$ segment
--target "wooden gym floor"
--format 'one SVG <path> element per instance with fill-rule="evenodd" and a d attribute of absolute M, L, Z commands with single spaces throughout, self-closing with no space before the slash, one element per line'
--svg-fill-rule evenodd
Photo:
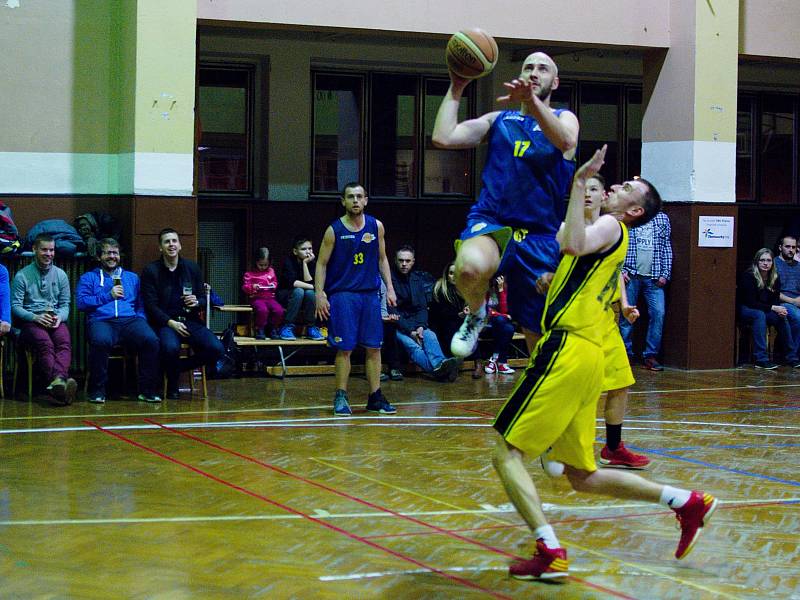
<path fill-rule="evenodd" d="M 7 399 L 0 406 L 0 598 L 388 598 L 800 598 L 800 370 L 757 371 L 747 368 L 725 371 L 651 373 L 637 368 L 624 437 L 630 447 L 646 453 L 653 461 L 646 475 L 665 483 L 705 489 L 723 501 L 690 557 L 680 562 L 672 558 L 678 537 L 674 516 L 663 507 L 571 493 L 565 481 L 545 479 L 535 462 L 530 463 L 547 511 L 571 561 L 569 582 L 559 586 L 508 579 L 506 572 L 510 559 L 530 553 L 532 538 L 509 504 L 489 462 L 495 437 L 490 420 L 513 384 L 514 376 L 491 376 L 474 382 L 466 372 L 452 385 L 415 378 L 383 384 L 386 396 L 400 408 L 397 416 L 374 416 L 363 411 L 366 381 L 351 381 L 352 419 L 332 417 L 333 377 L 278 379 L 252 378 L 209 383 L 210 399 L 166 402 L 160 407 L 118 399 L 100 407 L 81 401 L 66 409 Z M 605 435 L 601 419 L 596 435 Z"/>

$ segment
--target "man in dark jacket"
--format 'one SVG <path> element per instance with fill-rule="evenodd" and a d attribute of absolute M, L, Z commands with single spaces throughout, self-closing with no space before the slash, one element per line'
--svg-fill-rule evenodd
<path fill-rule="evenodd" d="M 397 298 L 396 312 L 399 316 L 397 323 L 397 340 L 406 351 L 413 362 L 426 372 L 432 375 L 439 380 L 454 380 L 458 375 L 459 362 L 457 358 L 445 358 L 435 333 L 428 328 L 428 303 L 431 296 L 434 279 L 428 272 L 413 270 L 415 262 L 415 252 L 411 246 L 406 245 L 397 250 L 392 278 Z"/>
<path fill-rule="evenodd" d="M 203 365 L 213 364 L 223 355 L 224 349 L 220 341 L 203 323 L 199 314 L 202 307 L 198 299 L 205 296 L 204 282 L 198 265 L 194 262 L 180 257 L 181 246 L 177 232 L 171 228 L 165 228 L 159 234 L 159 245 L 162 257 L 146 266 L 141 277 L 141 292 L 146 314 L 151 325 L 158 335 L 163 368 L 167 376 L 167 399 L 179 399 L 178 382 L 179 373 Z M 188 344 L 192 350 L 192 357 L 179 359 L 181 342 Z"/>
<path fill-rule="evenodd" d="M 161 402 L 161 397 L 157 390 L 159 340 L 146 321 L 140 293 L 140 279 L 135 273 L 121 269 L 119 243 L 113 238 L 100 239 L 100 267 L 83 274 L 78 283 L 76 291 L 76 306 L 87 314 L 87 328 L 89 369 L 88 400 L 93 403 L 105 403 L 109 353 L 118 343 L 131 346 L 137 350 L 140 400 L 151 402 Z"/>

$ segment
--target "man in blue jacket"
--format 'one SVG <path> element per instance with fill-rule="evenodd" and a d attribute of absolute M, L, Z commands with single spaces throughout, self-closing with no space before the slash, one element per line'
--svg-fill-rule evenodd
<path fill-rule="evenodd" d="M 104 403 L 106 398 L 107 369 L 109 353 L 114 346 L 121 344 L 131 346 L 136 349 L 138 356 L 140 401 L 161 402 L 160 395 L 156 393 L 158 368 L 159 340 L 146 321 L 142 302 L 139 293 L 140 285 L 138 276 L 132 272 L 123 270 L 120 265 L 120 244 L 110 237 L 100 241 L 100 267 L 82 275 L 77 286 L 76 295 L 77 308 L 87 314 L 88 352 L 90 376 L 88 388 L 88 401 L 95 403 Z"/>

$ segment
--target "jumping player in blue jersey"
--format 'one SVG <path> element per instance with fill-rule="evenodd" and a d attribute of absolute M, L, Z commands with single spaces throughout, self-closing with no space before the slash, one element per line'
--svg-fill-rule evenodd
<path fill-rule="evenodd" d="M 363 186 L 353 181 L 345 186 L 342 193 L 342 201 L 346 214 L 332 223 L 326 230 L 319 252 L 315 274 L 316 316 L 321 320 L 329 320 L 328 344 L 337 349 L 335 363 L 336 391 L 334 401 L 334 414 L 338 416 L 352 415 L 347 396 L 347 384 L 351 368 L 350 356 L 356 345 L 364 346 L 366 354 L 366 373 L 370 391 L 366 410 L 386 414 L 393 414 L 397 411 L 384 397 L 380 389 L 381 353 L 383 330 L 380 303 L 380 277 L 387 287 L 387 302 L 391 307 L 397 304 L 385 248 L 383 223 L 364 213 L 368 198 Z"/>
<path fill-rule="evenodd" d="M 557 66 L 548 55 L 537 51 L 525 59 L 519 78 L 504 84 L 509 94 L 498 98 L 499 102 L 520 104 L 519 110 L 496 111 L 458 123 L 458 106 L 468 81 L 450 72 L 451 85 L 438 111 L 433 133 L 433 144 L 440 148 L 464 149 L 476 147 L 486 138 L 489 143 L 480 196 L 469 212 L 466 227 L 457 243 L 456 285 L 471 310 L 450 344 L 453 355 L 466 356 L 473 352 L 480 332 L 486 323 L 485 296 L 491 278 L 499 271 L 509 280 L 509 308 L 511 315 L 523 328 L 530 350 L 541 335 L 540 323 L 545 297 L 535 291 L 536 280 L 545 272 L 553 271 L 559 260 L 559 251 L 555 236 L 566 213 L 566 200 L 574 171 L 579 128 L 577 117 L 571 111 L 550 109 L 551 92 L 559 86 Z"/>

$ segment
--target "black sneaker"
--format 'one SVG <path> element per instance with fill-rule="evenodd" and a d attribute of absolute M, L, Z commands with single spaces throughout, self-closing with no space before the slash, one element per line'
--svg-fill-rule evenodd
<path fill-rule="evenodd" d="M 162 400 L 160 396 L 155 394 L 147 393 L 149 394 L 139 394 L 137 400 L 152 403 L 160 403 Z M 176 398 L 170 398 L 173 399 L 177 399 L 177 392 L 175 392 Z M 169 398 L 169 392 L 168 395 Z"/>
<path fill-rule="evenodd" d="M 439 381 L 447 380 L 455 374 L 457 377 L 459 360 L 455 356 L 444 359 L 432 372 L 433 377 Z M 455 379 L 454 376 L 451 381 Z"/>
<path fill-rule="evenodd" d="M 759 361 L 754 364 L 755 368 L 759 369 L 772 370 L 777 369 L 778 365 L 770 361 Z"/>
<path fill-rule="evenodd" d="M 383 414 L 394 414 L 397 412 L 396 408 L 387 401 L 379 388 L 377 391 L 369 395 L 366 410 L 370 412 L 377 412 Z"/>

